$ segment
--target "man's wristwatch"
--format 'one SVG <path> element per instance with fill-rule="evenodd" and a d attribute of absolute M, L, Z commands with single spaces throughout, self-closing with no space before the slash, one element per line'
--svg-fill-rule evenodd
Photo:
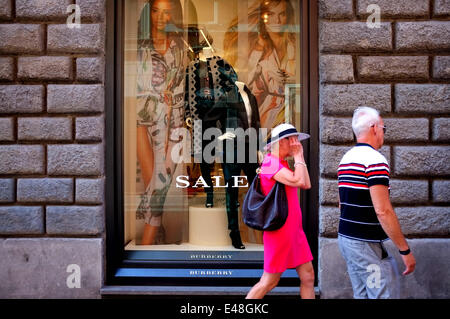
<path fill-rule="evenodd" d="M 402 255 L 406 255 L 410 254 L 411 251 L 409 247 L 408 249 L 403 251 L 399 250 L 399 253 Z"/>

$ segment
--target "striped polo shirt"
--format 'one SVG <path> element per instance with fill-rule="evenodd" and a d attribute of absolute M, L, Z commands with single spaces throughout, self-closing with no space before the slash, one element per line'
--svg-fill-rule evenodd
<path fill-rule="evenodd" d="M 369 187 L 376 185 L 384 185 L 389 187 L 389 166 L 385 157 L 371 146 L 368 144 L 358 143 L 344 155 L 339 165 L 338 172 L 338 178 L 341 214 L 338 233 L 343 236 L 353 239 L 372 242 L 385 241 L 388 237 L 382 228 L 380 224 L 373 206 L 370 194 Z"/>

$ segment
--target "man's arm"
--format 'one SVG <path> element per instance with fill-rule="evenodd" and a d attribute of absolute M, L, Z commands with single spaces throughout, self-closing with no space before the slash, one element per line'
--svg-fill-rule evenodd
<path fill-rule="evenodd" d="M 371 197 L 377 217 L 383 229 L 399 250 L 404 251 L 409 248 L 400 226 L 399 222 L 390 201 L 388 187 L 384 185 L 375 185 L 370 187 L 370 193 Z M 416 262 L 412 253 L 407 254 L 409 255 L 402 255 L 406 268 L 404 275 L 408 274 L 414 271 Z"/>

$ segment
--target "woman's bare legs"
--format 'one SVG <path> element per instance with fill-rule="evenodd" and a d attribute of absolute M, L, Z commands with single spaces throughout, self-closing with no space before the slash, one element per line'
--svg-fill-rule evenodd
<path fill-rule="evenodd" d="M 159 226 L 154 226 L 147 223 L 145 223 L 144 230 L 141 241 L 141 245 L 152 245 L 157 234 L 159 229 Z"/>
<path fill-rule="evenodd" d="M 261 299 L 269 292 L 274 288 L 276 287 L 282 274 L 283 273 L 268 273 L 264 271 L 264 272 L 261 278 L 258 283 L 254 286 L 252 288 L 249 292 L 246 297 L 246 299 Z"/>
<path fill-rule="evenodd" d="M 302 299 L 315 299 L 314 284 L 314 269 L 311 261 L 301 265 L 295 268 L 298 274 L 301 281 L 300 290 L 300 295 Z"/>
<path fill-rule="evenodd" d="M 148 189 L 147 188 L 152 178 L 154 166 L 154 156 L 152 148 L 149 140 L 148 133 L 148 128 L 145 126 L 137 126 L 137 155 L 141 168 L 142 175 L 144 183 L 144 189 Z"/>
<path fill-rule="evenodd" d="M 154 167 L 154 156 L 153 152 L 148 136 L 148 130 L 146 126 L 137 126 L 137 155 L 139 163 L 140 163 L 141 171 L 144 183 L 144 187 L 146 190 L 152 178 Z M 142 245 L 152 245 L 158 231 L 159 227 L 155 226 L 145 223 L 144 230 L 141 242 Z"/>

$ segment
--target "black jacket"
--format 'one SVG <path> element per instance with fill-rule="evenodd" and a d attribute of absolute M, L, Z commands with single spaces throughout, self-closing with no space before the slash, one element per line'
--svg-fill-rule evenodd
<path fill-rule="evenodd" d="M 235 159 L 238 143 L 245 142 L 246 158 L 247 163 L 250 155 L 257 156 L 257 154 L 250 154 L 248 153 L 260 149 L 260 144 L 262 140 L 260 129 L 260 119 L 257 101 L 255 96 L 250 91 L 247 86 L 244 86 L 244 90 L 247 94 L 251 108 L 251 123 L 249 127 L 248 117 L 244 101 L 237 86 L 235 85 L 224 97 L 220 99 L 205 117 L 209 123 L 213 123 L 214 121 L 218 121 L 219 127 L 223 134 L 230 130 L 232 131 L 241 128 L 244 132 L 251 127 L 255 130 L 254 143 L 257 145 L 250 145 L 250 139 L 248 133 L 242 137 L 236 137 L 233 141 L 233 150 L 229 150 L 229 152 L 233 151 Z M 224 153 L 227 153 L 227 145 L 230 146 L 230 141 L 224 141 L 223 145 Z"/>

